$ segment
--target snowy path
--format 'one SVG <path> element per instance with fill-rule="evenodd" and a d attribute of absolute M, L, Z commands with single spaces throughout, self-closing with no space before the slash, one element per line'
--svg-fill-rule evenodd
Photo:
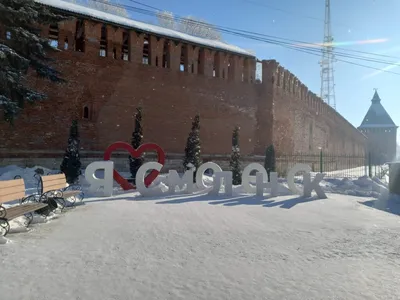
<path fill-rule="evenodd" d="M 399 217 L 358 204 L 361 198 L 329 194 L 330 199 L 300 203 L 291 196 L 280 197 L 273 202 L 266 200 L 262 202 L 253 198 L 229 200 L 208 200 L 200 198 L 177 198 L 170 200 L 133 201 L 121 199 L 112 201 L 92 202 L 72 210 L 46 224 L 35 225 L 31 232 L 10 234 L 11 243 L 0 245 L 0 300 L 73 300 L 186 299 L 225 299 L 229 300 L 260 299 L 313 299 L 317 300 L 334 299 L 400 299 L 400 262 Z"/>

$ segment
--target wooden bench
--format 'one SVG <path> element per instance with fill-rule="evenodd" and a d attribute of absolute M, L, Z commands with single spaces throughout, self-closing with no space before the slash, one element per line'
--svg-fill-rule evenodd
<path fill-rule="evenodd" d="M 9 221 L 23 215 L 27 217 L 28 221 L 25 226 L 28 226 L 32 222 L 33 218 L 33 212 L 40 210 L 48 206 L 48 203 L 29 202 L 27 199 L 31 198 L 31 196 L 26 196 L 24 180 L 22 179 L 16 179 L 14 180 L 0 181 L 0 235 L 6 236 L 10 229 Z M 26 203 L 6 208 L 2 204 L 14 201 L 19 200 Z"/>
<path fill-rule="evenodd" d="M 54 175 L 48 175 L 40 177 L 39 188 L 39 193 L 41 196 L 41 203 L 47 198 L 53 198 L 60 206 L 62 210 L 66 205 L 65 199 L 73 198 L 71 200 L 67 200 L 74 206 L 77 197 L 81 202 L 84 198 L 84 194 L 81 190 L 81 187 L 77 185 L 68 185 L 64 174 L 58 174 Z"/>

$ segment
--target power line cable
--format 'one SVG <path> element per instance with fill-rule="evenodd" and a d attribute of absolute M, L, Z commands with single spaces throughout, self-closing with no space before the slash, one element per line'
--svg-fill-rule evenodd
<path fill-rule="evenodd" d="M 299 15 L 298 12 L 288 10 L 273 6 L 272 5 L 254 1 L 250 0 L 242 0 L 242 1 L 256 6 L 265 7 L 269 9 L 281 12 L 287 14 L 295 16 L 299 18 L 301 18 L 313 20 L 322 22 L 326 21 L 322 18 L 318 18 L 313 16 L 302 15 Z M 342 27 L 346 27 L 348 29 L 350 26 L 347 25 L 342 23 L 336 23 L 334 24 Z"/>
<path fill-rule="evenodd" d="M 213 25 L 208 23 L 203 22 L 194 20 L 189 20 L 195 23 L 197 23 L 201 25 L 208 26 L 212 25 L 213 27 L 218 28 L 240 32 L 249 33 L 255 35 L 257 35 L 275 39 L 278 39 L 295 43 L 304 44 L 321 47 L 321 48 L 325 46 L 315 43 L 311 43 L 303 41 L 284 38 L 279 37 L 270 35 L 263 34 L 250 31 L 243 30 L 226 27 Z M 400 57 L 398 57 L 387 55 L 357 50 L 344 48 L 335 46 L 335 49 L 338 49 L 344 51 L 359 53 L 369 55 L 377 56 L 381 57 L 392 58 L 400 60 Z M 144 4 L 139 1 L 133 0 L 128 0 L 128 1 L 151 8 L 157 12 L 161 12 L 164 10 L 155 7 Z M 176 15 L 175 14 L 175 18 L 179 20 L 185 19 L 186 18 Z M 174 20 L 174 18 L 169 18 L 168 16 L 164 16 L 168 19 Z M 102 0 L 95 0 L 100 1 Z M 128 5 L 125 6 L 129 7 Z M 141 10 L 140 8 L 137 9 Z M 320 20 L 324 21 L 323 19 Z"/>
<path fill-rule="evenodd" d="M 154 10 L 158 11 L 159 9 L 149 5 L 145 4 L 142 3 L 138 1 L 132 0 L 133 1 L 129 1 L 137 4 L 138 4 L 142 6 L 150 8 Z"/>
<path fill-rule="evenodd" d="M 244 34 L 240 32 L 241 30 L 236 31 L 225 29 L 224 27 L 193 20 L 184 20 L 190 23 L 199 25 L 204 26 L 211 26 L 223 32 L 233 35 L 259 41 L 284 47 L 285 48 L 290 49 L 301 52 L 320 56 L 321 49 L 316 49 L 313 47 L 300 46 L 297 44 L 287 42 L 283 42 L 278 40 L 268 39 L 259 37 L 249 34 Z M 173 19 L 168 16 L 157 15 L 157 13 L 148 10 L 130 6 L 128 5 L 123 5 L 113 4 L 99 0 L 91 0 L 93 1 L 105 4 L 116 7 L 120 7 L 147 15 L 153 16 L 157 16 L 167 20 L 184 19 L 176 15 Z M 399 63 L 395 62 L 384 61 L 375 59 L 370 59 L 360 56 L 351 55 L 344 53 L 338 53 L 337 51 L 333 53 L 337 56 L 365 61 L 390 65 L 400 65 Z M 400 74 L 392 71 L 386 70 L 381 69 L 356 63 L 336 58 L 335 60 L 354 65 L 393 74 L 400 75 Z M 303 44 L 316 45 L 312 44 L 303 42 Z M 254 34 L 256 35 L 265 36 L 262 34 L 258 34 Z M 136 3 L 140 3 L 139 1 L 133 1 Z M 154 6 L 152 9 L 156 10 Z M 157 10 L 159 12 L 162 10 Z"/>
<path fill-rule="evenodd" d="M 249 0 L 242 0 L 242 1 L 253 5 L 260 6 L 268 8 L 272 10 L 279 11 L 287 14 L 294 15 L 298 17 L 300 17 L 313 20 L 320 21 L 324 22 L 324 19 L 310 16 L 303 15 L 299 15 L 298 13 L 273 6 L 271 5 L 258 2 Z"/>
<path fill-rule="evenodd" d="M 214 25 L 199 21 L 193 20 L 188 21 L 192 23 L 207 26 L 212 26 L 218 29 L 223 30 L 227 30 L 240 32 L 247 33 L 254 35 L 262 36 L 270 38 L 277 39 L 294 43 L 297 43 L 305 45 L 309 45 L 313 47 L 318 47 L 322 48 L 324 45 L 297 40 L 290 39 L 269 35 L 254 32 L 226 27 Z M 344 51 L 359 53 L 369 55 L 389 58 L 393 58 L 399 60 L 400 60 L 400 57 L 398 57 L 387 55 L 356 50 L 338 47 L 334 48 Z M 146 5 L 138 1 L 132 0 L 127 0 L 132 2 L 149 7 L 158 12 L 163 11 L 155 7 Z M 142 11 L 144 14 L 143 9 L 132 7 L 125 5 L 134 10 Z M 176 15 L 175 14 L 175 18 L 179 20 L 185 19 L 186 18 Z M 160 16 L 163 18 L 170 20 L 176 20 L 168 16 Z M 145 10 L 147 15 L 156 16 L 151 12 Z M 395 62 L 387 62 L 390 64 L 395 64 Z M 337 51 L 336 51 L 336 53 L 342 53 Z M 102 1 L 98 0 L 96 1 Z"/>

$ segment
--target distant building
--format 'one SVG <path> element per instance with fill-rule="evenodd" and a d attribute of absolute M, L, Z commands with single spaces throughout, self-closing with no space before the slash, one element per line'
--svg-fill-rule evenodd
<path fill-rule="evenodd" d="M 368 140 L 367 145 L 367 149 L 374 163 L 384 163 L 392 160 L 396 158 L 397 143 L 396 140 L 398 127 L 395 124 L 381 103 L 381 100 L 376 90 L 371 102 L 371 105 L 367 113 L 358 129 L 367 136 Z"/>

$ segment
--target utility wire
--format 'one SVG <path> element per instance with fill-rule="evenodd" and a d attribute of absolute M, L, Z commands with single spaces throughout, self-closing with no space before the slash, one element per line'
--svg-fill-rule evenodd
<path fill-rule="evenodd" d="M 298 17 L 300 17 L 313 20 L 320 21 L 324 22 L 324 19 L 310 16 L 303 15 L 299 15 L 298 13 L 291 11 L 286 10 L 281 8 L 275 7 L 271 5 L 258 2 L 249 0 L 242 0 L 242 1 L 253 5 L 265 7 L 269 9 L 282 12 L 287 14 L 294 15 Z M 346 27 L 348 27 L 347 25 Z"/>
<path fill-rule="evenodd" d="M 326 21 L 322 18 L 319 18 L 311 16 L 303 15 L 299 15 L 298 12 L 288 10 L 277 7 L 267 4 L 250 0 L 241 0 L 244 2 L 248 3 L 252 5 L 257 6 L 268 8 L 268 9 L 278 11 L 287 14 L 292 15 L 298 18 L 310 19 L 311 20 L 318 21 L 323 23 Z M 351 27 L 347 25 L 342 23 L 335 23 L 335 25 L 347 28 Z M 352 28 L 354 28 L 353 25 Z"/>
<path fill-rule="evenodd" d="M 185 22 L 191 23 L 195 25 L 212 27 L 222 32 L 241 37 L 259 41 L 284 47 L 285 48 L 313 55 L 320 56 L 321 49 L 316 49 L 316 47 L 324 47 L 317 44 L 315 44 L 275 37 L 277 39 L 266 38 L 262 37 L 267 35 L 246 31 L 225 29 L 229 27 L 218 26 L 199 21 L 185 19 Z M 183 18 L 178 16 L 172 17 L 160 15 L 157 13 L 162 11 L 154 7 L 149 7 L 152 9 L 157 11 L 155 12 L 140 8 L 127 5 L 122 5 L 106 2 L 99 0 L 92 0 L 92 1 L 101 3 L 116 7 L 123 8 L 143 14 L 155 17 L 160 17 L 167 20 L 182 20 Z M 381 60 L 360 56 L 334 51 L 334 55 L 336 56 L 360 60 L 389 65 L 400 65 L 400 63 Z M 400 73 L 364 65 L 341 59 L 334 58 L 338 61 L 362 67 L 376 70 L 397 75 L 400 75 Z M 140 5 L 146 5 L 138 1 L 129 0 Z M 292 42 L 296 42 L 305 45 L 313 45 L 313 47 L 300 45 Z M 283 42 L 276 39 L 286 40 L 291 41 L 291 42 Z M 367 54 L 381 56 L 378 54 L 363 52 Z M 249 32 L 246 34 L 243 32 Z"/>
<path fill-rule="evenodd" d="M 290 42 L 313 46 L 314 47 L 325 47 L 319 44 L 296 40 L 278 37 L 249 31 L 214 25 L 207 23 L 199 21 L 193 20 L 188 20 L 195 24 L 207 26 L 212 26 L 217 29 L 221 28 L 222 29 L 230 30 L 238 32 L 249 33 L 249 34 L 261 36 Z M 335 46 L 335 49 L 351 52 L 359 53 L 363 54 L 376 56 L 397 59 L 395 60 L 400 60 L 400 57 L 368 52 L 350 49 L 338 47 Z M 139 1 L 131 0 L 127 0 L 129 1 L 143 6 L 148 7 L 157 12 L 162 12 L 162 10 L 155 7 L 144 4 Z M 178 21 L 186 18 L 176 15 L 174 16 Z M 126 5 L 124 6 L 129 7 L 135 10 L 142 11 L 143 9 L 132 7 Z M 168 16 L 162 16 L 166 19 L 173 20 L 175 19 Z M 147 12 L 148 14 L 148 10 L 144 10 Z M 94 0 L 97 1 L 102 1 L 100 0 Z M 154 16 L 152 13 L 149 14 Z"/>

